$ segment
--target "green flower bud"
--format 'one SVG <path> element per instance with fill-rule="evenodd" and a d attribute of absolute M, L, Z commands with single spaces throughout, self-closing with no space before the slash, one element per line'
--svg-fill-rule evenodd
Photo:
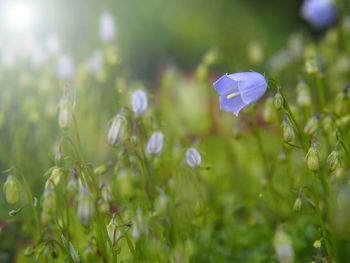
<path fill-rule="evenodd" d="M 57 167 L 62 167 L 64 163 L 64 157 L 62 151 L 60 151 L 62 150 L 58 151 L 55 157 L 55 162 Z"/>
<path fill-rule="evenodd" d="M 295 138 L 295 134 L 294 130 L 290 124 L 289 120 L 285 117 L 282 122 L 281 127 L 283 140 L 287 142 L 290 142 L 294 140 Z"/>
<path fill-rule="evenodd" d="M 315 146 L 311 146 L 306 156 L 307 165 L 309 170 L 313 171 L 317 171 L 319 168 L 319 155 L 318 151 Z"/>
<path fill-rule="evenodd" d="M 72 122 L 72 106 L 66 94 L 64 94 L 60 102 L 59 107 L 59 114 L 58 119 L 60 128 L 63 129 L 67 129 L 71 126 Z"/>
<path fill-rule="evenodd" d="M 93 219 L 95 215 L 95 212 L 94 199 L 89 190 L 86 184 L 81 190 L 79 197 L 78 204 L 78 217 L 82 225 L 86 226 L 87 225 L 92 222 Z"/>
<path fill-rule="evenodd" d="M 274 98 L 271 97 L 267 98 L 264 104 L 263 113 L 263 118 L 266 123 L 270 123 L 273 122 L 275 115 L 274 117 L 273 99 Z"/>
<path fill-rule="evenodd" d="M 300 196 L 299 195 L 295 202 L 293 208 L 294 211 L 299 212 L 301 210 L 302 200 Z"/>
<path fill-rule="evenodd" d="M 47 188 L 50 185 L 52 188 L 57 186 L 59 184 L 60 180 L 60 179 L 63 175 L 63 171 L 59 168 L 58 169 L 57 167 L 53 169 L 49 178 L 46 183 L 45 187 Z"/>
<path fill-rule="evenodd" d="M 307 73 L 311 74 L 315 74 L 319 72 L 319 69 L 318 64 L 316 60 L 316 58 L 312 57 L 310 58 L 308 58 L 305 62 L 305 69 Z"/>
<path fill-rule="evenodd" d="M 6 198 L 6 201 L 10 204 L 12 204 L 18 202 L 19 198 L 20 183 L 19 182 L 11 173 L 7 178 L 7 179 L 4 185 L 4 190 Z"/>
<path fill-rule="evenodd" d="M 118 228 L 118 224 L 116 219 L 114 214 L 110 222 L 107 226 L 107 232 L 111 242 L 114 249 L 119 249 L 120 247 L 120 240 L 118 241 L 119 238 L 121 234 Z"/>
<path fill-rule="evenodd" d="M 273 102 L 275 107 L 277 110 L 281 110 L 283 106 L 283 98 L 279 91 L 275 94 Z"/>
<path fill-rule="evenodd" d="M 313 243 L 313 247 L 316 248 L 318 248 L 318 250 L 321 246 L 321 240 L 317 240 Z"/>
<path fill-rule="evenodd" d="M 312 134 L 317 130 L 319 121 L 317 117 L 315 116 L 314 116 L 310 118 L 306 124 L 304 128 L 304 132 L 307 134 L 311 135 Z"/>
<path fill-rule="evenodd" d="M 104 174 L 107 170 L 107 169 L 106 165 L 101 165 L 99 166 L 94 169 L 94 173 L 97 175 L 101 175 Z"/>
<path fill-rule="evenodd" d="M 54 192 L 50 185 L 46 188 L 45 189 L 43 197 L 43 210 L 48 213 L 53 212 L 56 206 L 56 200 Z"/>
<path fill-rule="evenodd" d="M 336 149 L 331 152 L 327 159 L 328 167 L 329 170 L 331 171 L 335 171 L 340 165 L 341 161 L 339 152 L 336 146 Z"/>
<path fill-rule="evenodd" d="M 299 106 L 303 107 L 307 107 L 311 105 L 311 102 L 310 89 L 306 83 L 302 80 L 298 82 L 297 89 L 297 102 Z"/>
<path fill-rule="evenodd" d="M 330 115 L 325 116 L 322 120 L 322 127 L 324 131 L 326 134 L 330 133 L 333 123 L 332 119 Z"/>
<path fill-rule="evenodd" d="M 108 133 L 108 142 L 110 145 L 115 147 L 116 146 L 124 140 L 124 137 L 126 129 L 127 122 L 123 114 L 120 113 L 116 115 L 113 120 Z"/>

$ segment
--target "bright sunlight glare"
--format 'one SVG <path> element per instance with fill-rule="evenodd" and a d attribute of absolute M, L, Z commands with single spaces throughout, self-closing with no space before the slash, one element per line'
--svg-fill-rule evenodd
<path fill-rule="evenodd" d="M 35 11 L 33 6 L 29 3 L 25 1 L 12 1 L 6 6 L 5 17 L 6 26 L 11 30 L 21 30 L 30 28 L 34 25 L 35 19 Z"/>

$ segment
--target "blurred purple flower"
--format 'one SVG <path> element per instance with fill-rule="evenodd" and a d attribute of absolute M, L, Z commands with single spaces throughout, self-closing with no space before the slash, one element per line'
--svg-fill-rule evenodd
<path fill-rule="evenodd" d="M 325 28 L 331 25 L 337 18 L 338 13 L 335 5 L 333 0 L 304 0 L 304 2 L 301 9 L 301 14 L 303 18 L 311 24 L 314 28 L 321 29 Z"/>
<path fill-rule="evenodd" d="M 214 87 L 220 96 L 220 109 L 226 111 L 231 112 L 237 116 L 242 109 L 247 107 L 253 104 L 259 100 L 264 94 L 267 88 L 267 83 L 265 78 L 262 74 L 255 72 L 244 72 L 240 73 L 236 73 L 228 75 L 226 74 L 219 79 L 213 83 Z"/>

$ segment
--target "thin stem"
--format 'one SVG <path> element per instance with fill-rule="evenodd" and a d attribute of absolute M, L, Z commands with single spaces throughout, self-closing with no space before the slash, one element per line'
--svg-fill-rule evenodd
<path fill-rule="evenodd" d="M 25 178 L 22 172 L 18 167 L 14 166 L 12 167 L 16 169 L 18 169 L 17 170 L 21 177 L 25 188 L 26 193 L 33 211 L 35 222 L 38 234 L 39 238 L 41 234 L 41 230 L 39 217 L 35 206 L 33 197 L 29 186 L 26 179 Z"/>

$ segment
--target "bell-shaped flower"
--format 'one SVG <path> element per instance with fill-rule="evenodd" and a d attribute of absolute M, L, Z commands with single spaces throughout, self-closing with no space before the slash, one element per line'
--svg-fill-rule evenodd
<path fill-rule="evenodd" d="M 262 74 L 255 72 L 241 72 L 243 73 L 226 74 L 219 79 L 215 82 L 213 84 L 216 90 L 220 96 L 220 109 L 226 111 L 231 112 L 237 116 L 242 109 L 247 107 L 253 104 L 259 100 L 264 94 L 267 88 L 267 83 L 265 78 Z"/>
<path fill-rule="evenodd" d="M 131 96 L 131 102 L 134 113 L 138 116 L 142 116 L 143 115 L 147 112 L 148 104 L 147 97 L 146 93 L 142 90 L 137 90 L 133 92 Z"/>
<path fill-rule="evenodd" d="M 66 80 L 67 79 L 73 79 L 75 74 L 75 66 L 73 61 L 71 57 L 67 55 L 64 55 L 60 57 L 57 63 L 56 72 L 57 77 L 60 79 Z"/>
<path fill-rule="evenodd" d="M 193 148 L 188 148 L 185 154 L 186 159 L 186 163 L 192 168 L 200 167 L 202 161 L 201 156 L 197 149 Z"/>
<path fill-rule="evenodd" d="M 301 10 L 301 14 L 303 18 L 311 24 L 314 28 L 318 29 L 322 29 L 327 27 L 333 24 L 337 18 L 338 14 L 338 12 L 334 4 L 334 0 L 305 0 L 302 6 Z"/>
<path fill-rule="evenodd" d="M 164 137 L 163 133 L 157 131 L 152 134 L 147 144 L 146 150 L 148 154 L 155 155 L 159 156 L 161 154 L 163 147 Z"/>
<path fill-rule="evenodd" d="M 106 12 L 101 15 L 99 23 L 99 32 L 101 40 L 106 43 L 109 43 L 114 41 L 116 37 L 116 29 L 115 22 L 113 16 L 109 13 Z"/>

